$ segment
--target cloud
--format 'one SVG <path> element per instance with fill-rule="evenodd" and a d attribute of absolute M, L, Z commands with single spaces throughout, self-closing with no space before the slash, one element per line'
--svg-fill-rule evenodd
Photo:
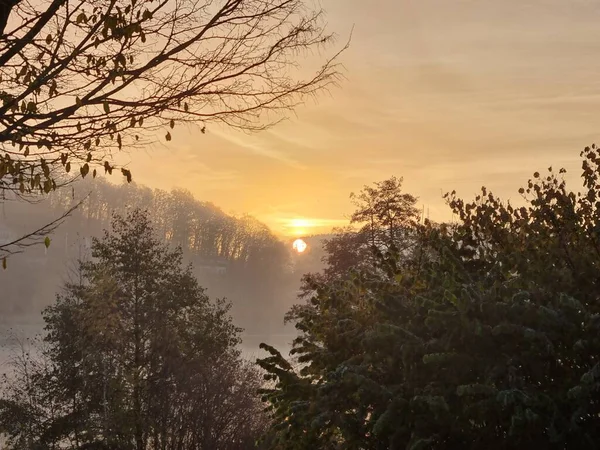
<path fill-rule="evenodd" d="M 216 127 L 210 131 L 218 137 L 243 149 L 251 152 L 262 157 L 265 157 L 296 168 L 306 168 L 284 152 L 274 149 L 262 138 L 255 135 L 251 136 L 232 130 L 223 131 Z"/>

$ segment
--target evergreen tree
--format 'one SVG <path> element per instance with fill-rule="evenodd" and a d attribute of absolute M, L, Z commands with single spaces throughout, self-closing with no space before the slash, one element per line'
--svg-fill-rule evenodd
<path fill-rule="evenodd" d="M 51 415 L 44 404 L 25 404 L 23 395 L 6 399 L 0 424 L 15 443 L 23 439 L 9 414 L 11 408 L 19 407 L 29 414 L 32 409 L 46 415 L 38 431 L 29 431 L 26 440 L 45 448 L 61 445 L 69 448 L 170 449 L 232 449 L 253 448 L 255 439 L 263 424 L 260 405 L 254 396 L 260 380 L 258 373 L 241 359 L 237 347 L 240 330 L 231 323 L 229 305 L 222 301 L 211 302 L 192 275 L 190 267 L 182 268 L 181 250 L 171 250 L 155 238 L 153 229 L 146 214 L 136 210 L 125 218 L 115 217 L 111 231 L 92 245 L 92 260 L 79 263 L 79 280 L 67 284 L 55 303 L 44 311 L 46 329 L 44 357 L 48 364 L 47 369 L 35 375 L 40 381 L 39 390 L 56 405 Z"/>

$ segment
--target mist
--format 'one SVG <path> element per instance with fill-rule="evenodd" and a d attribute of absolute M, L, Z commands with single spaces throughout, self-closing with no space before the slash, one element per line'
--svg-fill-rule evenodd
<path fill-rule="evenodd" d="M 284 323 L 284 315 L 297 300 L 302 274 L 321 270 L 323 264 L 321 242 L 325 235 L 303 237 L 308 245 L 306 251 L 299 253 L 292 248 L 293 238 L 277 236 L 266 225 L 247 215 L 236 217 L 226 214 L 217 205 L 197 199 L 185 190 L 162 191 L 133 183 L 117 185 L 100 178 L 95 180 L 80 180 L 67 189 L 59 190 L 36 202 L 6 201 L 2 203 L 0 214 L 0 245 L 11 241 L 54 220 L 75 205 L 80 204 L 49 237 L 50 246 L 38 245 L 9 257 L 6 270 L 1 272 L 0 321 L 2 341 L 8 343 L 15 337 L 30 337 L 43 332 L 42 310 L 52 304 L 64 283 L 76 281 L 76 268 L 78 261 L 90 260 L 92 239 L 101 237 L 110 227 L 113 215 L 121 215 L 134 208 L 147 210 L 160 238 L 173 247 L 182 247 L 185 264 L 192 264 L 193 273 L 211 298 L 223 298 L 232 304 L 232 314 L 235 324 L 243 328 L 241 349 L 248 358 L 256 356 L 260 342 L 271 342 L 288 349 L 295 334 L 294 326 Z M 3 363 L 8 362 L 12 350 L 3 346 Z"/>

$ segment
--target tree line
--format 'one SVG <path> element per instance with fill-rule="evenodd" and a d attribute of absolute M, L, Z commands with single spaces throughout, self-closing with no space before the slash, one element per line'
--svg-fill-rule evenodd
<path fill-rule="evenodd" d="M 277 264 L 285 267 L 286 249 L 277 237 L 271 232 L 267 226 L 250 216 L 236 217 L 226 214 L 214 204 L 197 200 L 189 191 L 175 189 L 170 192 L 134 184 L 113 184 L 101 179 L 85 180 L 77 184 L 77 192 L 85 194 L 83 203 L 74 211 L 69 219 L 70 227 L 90 233 L 96 233 L 110 225 L 111 217 L 115 212 L 121 214 L 132 208 L 139 208 L 148 211 L 157 235 L 175 246 L 180 246 L 185 254 L 198 260 L 204 259 L 208 262 L 221 262 L 248 266 L 265 259 L 265 253 Z M 49 204 L 56 216 L 80 202 L 72 190 L 59 190 L 49 195 Z"/>

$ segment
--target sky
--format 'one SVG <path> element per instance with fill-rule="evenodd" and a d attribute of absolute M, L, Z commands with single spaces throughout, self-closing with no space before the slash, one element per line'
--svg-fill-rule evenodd
<path fill-rule="evenodd" d="M 202 135 L 198 128 L 178 129 L 169 145 L 158 145 L 131 155 L 130 167 L 137 182 L 164 189 L 187 188 L 199 199 L 213 202 L 229 213 L 250 213 L 281 235 L 288 236 L 325 232 L 335 226 L 345 224 L 352 209 L 348 196 L 367 184 L 394 176 L 404 177 L 404 190 L 419 197 L 419 203 L 434 220 L 452 220 L 441 194 L 455 189 L 462 198 L 471 199 L 483 184 L 504 198 L 518 199 L 518 190 L 535 171 L 551 166 L 565 167 L 575 183 L 580 172 L 579 151 L 597 140 L 600 123 L 600 3 L 594 0 L 499 1 L 477 0 L 321 0 L 327 15 L 328 29 L 338 34 L 338 42 L 329 52 L 341 48 L 353 29 L 351 46 L 341 57 L 344 78 L 339 86 L 299 107 L 286 121 L 266 131 L 250 135 L 213 125 Z"/>

